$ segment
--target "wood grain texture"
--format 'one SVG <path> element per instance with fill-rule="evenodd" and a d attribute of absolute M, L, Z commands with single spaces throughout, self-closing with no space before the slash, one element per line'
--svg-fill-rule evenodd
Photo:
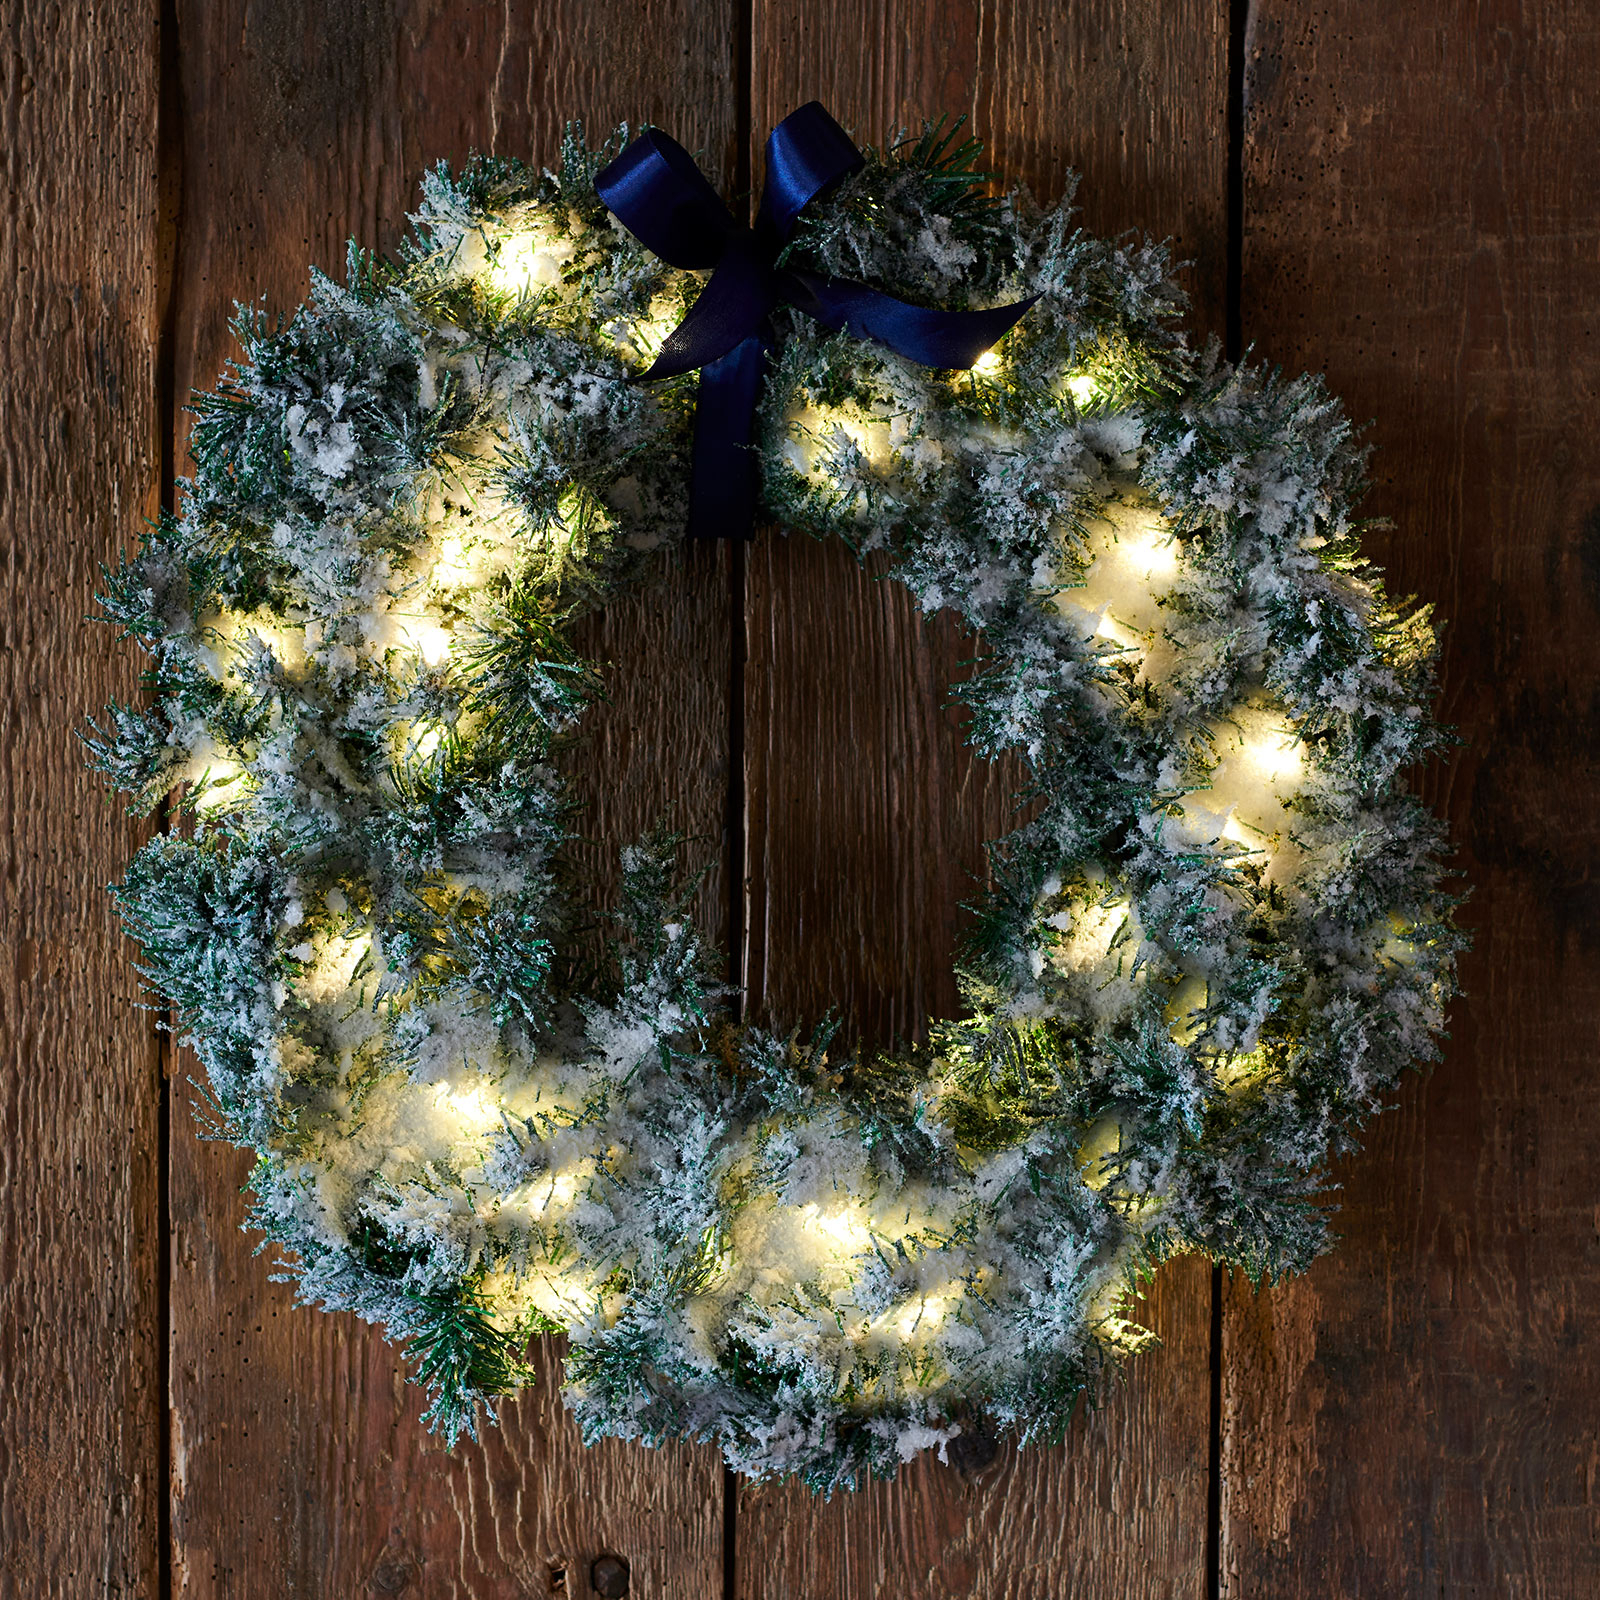
<path fill-rule="evenodd" d="M 0 682 L 0 1359 L 6 1399 L 0 1442 L 0 1595 L 142 1595 L 154 1593 L 159 1549 L 160 1368 L 158 1192 L 160 1057 L 151 1017 L 135 1007 L 139 986 L 104 889 L 139 842 L 140 832 L 87 769 L 76 731 L 111 698 L 135 695 L 137 667 L 109 630 L 85 622 L 99 572 L 155 509 L 160 450 L 155 399 L 158 322 L 156 112 L 159 82 L 155 5 L 126 5 L 107 15 L 24 2 L 0 14 L 0 150 L 7 200 L 0 249 L 0 547 L 5 565 Z"/>
<path fill-rule="evenodd" d="M 1031 0 L 755 0 L 753 129 L 757 164 L 768 129 L 805 100 L 819 97 L 858 138 L 883 145 L 902 133 L 918 134 L 925 119 L 966 114 L 969 132 L 985 140 L 988 164 L 1012 182 L 1026 182 L 1043 201 L 1060 198 L 1073 172 L 1082 176 L 1077 198 L 1084 226 L 1108 236 L 1133 228 L 1172 242 L 1195 306 L 1197 328 L 1221 334 L 1227 250 L 1227 7 L 1205 0 L 1079 0 L 1071 6 Z"/>
<path fill-rule="evenodd" d="M 747 973 L 752 1001 L 787 1023 L 813 1021 L 832 1003 L 874 1039 L 913 1035 L 928 1014 L 954 1015 L 958 999 L 948 971 L 963 912 L 984 872 L 983 841 L 1013 826 L 1017 765 L 972 763 L 944 701 L 976 645 L 945 619 L 929 628 L 901 589 L 864 575 L 842 548 L 764 535 L 752 552 L 746 614 Z M 1070 165 L 1088 170 L 1081 199 L 1086 225 L 1111 233 L 1140 223 L 1206 259 L 1191 281 L 1203 326 L 1221 328 L 1226 220 L 1226 37 L 1221 7 L 1151 3 L 1073 7 L 890 0 L 801 6 L 757 2 L 754 32 L 753 134 L 757 157 L 767 129 L 805 99 L 820 98 L 860 138 L 881 144 L 927 117 L 966 111 L 1005 175 L 1055 197 Z M 823 1505 L 798 1488 L 744 1489 L 737 1514 L 739 1600 L 793 1596 L 1199 1596 L 1205 1594 L 1211 1274 L 1191 1261 L 1162 1274 L 1155 1315 L 1168 1342 L 1057 1449 L 1006 1451 L 978 1482 L 925 1460 L 891 1484 Z"/>
<path fill-rule="evenodd" d="M 986 876 L 982 844 L 1020 821 L 1013 799 L 1025 775 L 1019 764 L 977 761 L 963 743 L 949 688 L 975 647 L 947 614 L 928 624 L 903 586 L 882 579 L 876 562 L 864 570 L 844 545 L 773 533 L 753 545 L 748 566 L 745 689 L 747 883 L 746 984 L 751 1013 L 782 1025 L 809 1027 L 835 1007 L 849 1028 L 879 1043 L 925 1035 L 926 1018 L 960 1014 L 951 959 L 964 918 L 960 905 L 977 897 Z"/>
<path fill-rule="evenodd" d="M 1437 602 L 1445 619 L 1444 712 L 1470 742 L 1446 772 L 1429 774 L 1425 792 L 1450 817 L 1475 894 L 1465 916 L 1477 935 L 1445 1060 L 1372 1129 L 1366 1152 L 1343 1167 L 1342 1246 L 1301 1281 L 1257 1296 L 1238 1286 L 1227 1296 L 1222 1577 L 1227 1595 L 1569 1597 L 1600 1593 L 1600 1405 L 1592 1380 L 1600 1270 L 1594 1159 L 1600 1125 L 1592 1084 L 1600 1009 L 1600 907 L 1596 879 L 1600 706 L 1600 471 L 1592 445 L 1600 418 L 1600 220 L 1594 199 L 1600 174 L 1600 32 L 1593 6 L 1556 0 L 1431 10 L 1352 0 L 1334 6 L 1267 0 L 1251 8 L 1245 139 L 1244 331 L 1268 360 L 1325 370 L 1357 420 L 1375 416 L 1373 513 L 1393 517 L 1396 530 L 1373 543 L 1396 588 Z"/>
<path fill-rule="evenodd" d="M 419 1428 L 417 1393 L 402 1387 L 398 1357 L 365 1325 L 294 1306 L 239 1231 L 245 1158 L 197 1141 L 186 1108 L 175 1122 L 171 1180 L 173 1232 L 174 1594 L 192 1595 L 586 1596 L 592 1559 L 608 1550 L 631 1562 L 635 1595 L 707 1595 L 721 1585 L 722 1470 L 707 1449 L 584 1449 L 556 1397 L 557 1352 L 540 1348 L 541 1387 L 504 1411 L 502 1428 L 451 1455 Z M 186 0 L 178 7 L 185 154 L 177 362 L 179 392 L 212 382 L 231 346 L 225 325 L 231 301 L 263 294 L 270 309 L 292 309 L 305 295 L 307 262 L 339 270 L 347 235 L 392 250 L 423 166 L 481 149 L 551 163 L 564 118 L 582 116 L 597 131 L 643 113 L 671 123 L 722 178 L 731 172 L 735 115 L 727 77 L 731 11 L 727 0 L 469 5 Z M 606 666 L 613 697 L 591 715 L 583 856 L 602 886 L 614 877 L 615 850 L 666 814 L 714 858 L 720 846 L 727 788 L 728 589 L 723 557 L 701 551 L 658 586 L 626 597 L 592 625 L 584 643 Z M 723 919 L 713 882 L 707 916 L 720 939 Z"/>
<path fill-rule="evenodd" d="M 914 1595 L 919 1600 L 1077 1600 L 1081 1597 L 1201 1597 L 1205 1596 L 1209 1319 L 1195 1311 L 1210 1304 L 1211 1270 L 1194 1257 L 1168 1265 L 1142 1311 L 1163 1345 L 1137 1359 L 1092 1412 L 1079 1409 L 1063 1443 L 1020 1450 L 1005 1443 L 992 1461 L 972 1471 L 923 1455 L 890 1483 L 875 1482 L 825 1504 L 784 1485 L 742 1485 L 738 1509 L 737 1600 L 901 1600 Z"/>

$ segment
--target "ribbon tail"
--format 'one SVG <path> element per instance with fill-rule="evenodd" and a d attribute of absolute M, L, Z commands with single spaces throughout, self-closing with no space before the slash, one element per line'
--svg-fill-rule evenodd
<path fill-rule="evenodd" d="M 724 356 L 702 368 L 695 415 L 687 537 L 695 539 L 752 538 L 760 485 L 757 453 L 751 448 L 758 397 L 765 372 L 767 340 L 759 334 L 747 337 Z"/>
<path fill-rule="evenodd" d="M 670 332 L 652 366 L 636 380 L 641 382 L 676 376 L 693 369 L 709 367 L 758 332 L 773 302 L 770 270 L 754 249 L 747 230 L 733 234 L 712 276 L 682 321 Z"/>
<path fill-rule="evenodd" d="M 852 280 L 827 278 L 803 270 L 785 274 L 784 297 L 805 313 L 829 328 L 847 330 L 855 337 L 873 339 L 909 359 L 931 368 L 966 369 L 1008 332 L 1039 299 L 1037 295 L 1008 305 L 972 311 L 946 311 L 914 306 Z"/>

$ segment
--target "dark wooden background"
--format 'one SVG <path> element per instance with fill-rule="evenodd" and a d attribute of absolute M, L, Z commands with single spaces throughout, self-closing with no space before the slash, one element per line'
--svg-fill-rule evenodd
<path fill-rule="evenodd" d="M 7 562 L 0 686 L 0 1596 L 585 1597 L 597 1554 L 627 1558 L 634 1595 L 762 1600 L 969 1595 L 1019 1600 L 1490 1596 L 1569 1600 L 1600 1593 L 1599 1168 L 1593 1063 L 1600 1038 L 1600 349 L 1600 10 L 1574 0 L 354 0 L 15 0 L 0 12 L 0 511 Z M 822 1504 L 793 1489 L 734 1483 L 706 1448 L 582 1450 L 555 1394 L 557 1354 L 484 1442 L 449 1455 L 420 1430 L 393 1353 L 365 1326 L 294 1308 L 238 1227 L 244 1158 L 196 1139 L 185 1072 L 154 1032 L 103 894 L 139 837 L 84 771 L 69 729 L 134 680 L 130 654 L 82 623 L 98 562 L 132 539 L 183 459 L 182 395 L 218 372 L 233 298 L 296 305 L 309 261 L 337 269 L 347 236 L 392 248 L 423 165 L 481 149 L 551 160 L 561 121 L 657 120 L 695 148 L 727 191 L 747 185 L 769 125 L 813 95 L 869 140 L 942 112 L 967 112 L 1000 169 L 1052 197 L 1077 169 L 1086 224 L 1174 237 L 1202 331 L 1329 376 L 1375 443 L 1375 554 L 1445 617 L 1445 714 L 1469 740 L 1452 765 L 1420 779 L 1460 841 L 1476 938 L 1444 1063 L 1406 1088 L 1341 1178 L 1343 1246 L 1302 1280 L 1258 1294 L 1191 1261 L 1164 1270 L 1148 1308 L 1164 1341 L 1054 1449 L 1008 1450 L 973 1474 L 921 1460 L 896 1482 Z M 954 1003 L 947 961 L 984 838 L 1004 816 L 1009 777 L 968 760 L 943 690 L 966 646 L 831 548 L 767 533 L 747 551 L 702 551 L 661 591 L 618 608 L 593 635 L 619 689 L 595 732 L 607 779 L 591 793 L 595 860 L 666 804 L 725 852 L 705 915 L 736 950 L 752 1006 L 811 1016 L 837 998 L 878 1035 Z"/>

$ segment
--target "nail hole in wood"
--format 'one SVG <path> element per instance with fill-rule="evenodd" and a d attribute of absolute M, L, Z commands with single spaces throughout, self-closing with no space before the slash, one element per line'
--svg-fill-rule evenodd
<path fill-rule="evenodd" d="M 998 1442 L 990 1430 L 968 1418 L 962 1422 L 962 1431 L 947 1445 L 947 1459 L 963 1476 L 972 1477 L 979 1475 L 994 1462 L 998 1454 Z"/>
<path fill-rule="evenodd" d="M 629 1591 L 629 1564 L 620 1557 L 608 1554 L 600 1556 L 593 1564 L 591 1570 L 591 1583 L 595 1592 L 606 1600 L 621 1600 Z"/>

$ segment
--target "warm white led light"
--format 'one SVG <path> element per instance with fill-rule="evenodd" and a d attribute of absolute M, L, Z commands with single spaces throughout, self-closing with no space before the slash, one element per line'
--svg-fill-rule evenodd
<path fill-rule="evenodd" d="M 1113 499 L 1084 525 L 1084 554 L 1088 559 L 1082 573 L 1056 594 L 1053 603 L 1063 616 L 1083 630 L 1084 636 L 1098 635 L 1126 651 L 1137 651 L 1142 672 L 1147 670 L 1151 650 L 1159 648 L 1166 614 L 1162 603 L 1171 590 L 1182 566 L 1182 552 L 1169 524 L 1149 504 Z"/>
<path fill-rule="evenodd" d="M 576 1197 L 585 1177 L 584 1169 L 580 1166 L 557 1171 L 552 1169 L 540 1175 L 532 1184 L 528 1199 L 529 1208 L 537 1217 L 552 1209 L 568 1207 Z"/>
<path fill-rule="evenodd" d="M 1066 380 L 1065 387 L 1075 406 L 1080 410 L 1086 407 L 1097 397 L 1098 391 L 1094 380 L 1086 374 L 1075 374 Z"/>
<path fill-rule="evenodd" d="M 1292 817 L 1289 809 L 1306 776 L 1304 752 L 1294 729 L 1280 710 L 1243 706 L 1230 717 L 1211 725 L 1218 759 L 1206 788 L 1189 793 L 1182 802 L 1184 818 L 1180 831 L 1194 842 L 1223 839 L 1259 857 L 1272 877 L 1292 871 L 1300 853 L 1288 836 Z"/>
<path fill-rule="evenodd" d="M 871 1247 L 871 1231 L 858 1214 L 846 1211 L 823 1212 L 814 1202 L 800 1207 L 802 1225 L 806 1230 L 820 1235 L 836 1248 L 854 1254 Z"/>
<path fill-rule="evenodd" d="M 564 267 L 574 254 L 571 241 L 553 237 L 536 228 L 500 237 L 485 274 L 491 286 L 498 292 L 517 295 L 533 294 L 558 284 Z"/>
<path fill-rule="evenodd" d="M 923 1296 L 903 1308 L 895 1319 L 896 1330 L 902 1339 L 909 1339 L 919 1333 L 928 1333 L 938 1328 L 948 1317 L 960 1296 L 944 1293 Z"/>
<path fill-rule="evenodd" d="M 1124 528 L 1119 532 L 1117 551 L 1120 563 L 1141 577 L 1154 588 L 1167 586 L 1177 575 L 1180 565 L 1179 548 L 1169 526 L 1157 518 L 1144 524 Z"/>
<path fill-rule="evenodd" d="M 460 537 L 452 534 L 440 538 L 437 558 L 430 576 L 436 588 L 451 588 L 472 585 L 482 580 L 484 564 Z"/>
<path fill-rule="evenodd" d="M 457 1119 L 464 1137 L 479 1136 L 501 1125 L 502 1119 L 498 1101 L 487 1088 L 481 1085 L 458 1089 L 446 1084 L 440 1084 L 435 1091 L 436 1102 Z"/>
<path fill-rule="evenodd" d="M 1221 1058 L 1215 1068 L 1218 1084 L 1226 1091 L 1236 1090 L 1256 1080 L 1267 1067 L 1266 1053 L 1259 1048 L 1245 1054 L 1234 1054 Z"/>
<path fill-rule="evenodd" d="M 1238 820 L 1235 809 L 1230 809 L 1227 819 L 1221 831 L 1222 837 L 1254 853 L 1265 853 L 1259 836 L 1252 833 Z"/>
<path fill-rule="evenodd" d="M 592 1299 L 593 1287 L 591 1275 L 575 1272 L 543 1274 L 530 1279 L 522 1285 L 514 1303 L 535 1309 L 558 1323 L 576 1322 Z"/>
<path fill-rule="evenodd" d="M 1175 987 L 1163 1013 L 1171 1036 L 1178 1044 L 1187 1045 L 1198 1035 L 1202 1026 L 1200 1015 L 1209 1003 L 1209 987 L 1203 977 L 1191 974 L 1182 979 Z"/>
<path fill-rule="evenodd" d="M 1280 722 L 1260 735 L 1246 742 L 1243 749 L 1244 758 L 1262 780 L 1277 791 L 1298 787 L 1304 776 L 1304 759 L 1297 735 L 1286 722 Z"/>
<path fill-rule="evenodd" d="M 248 780 L 242 767 L 236 761 L 224 759 L 211 761 L 189 781 L 205 785 L 194 805 L 195 812 L 205 816 L 214 815 L 237 803 L 249 789 Z"/>
<path fill-rule="evenodd" d="M 452 642 L 452 634 L 438 622 L 428 618 L 401 618 L 399 622 L 399 632 L 407 647 L 415 651 L 428 666 L 438 666 L 449 658 Z"/>
<path fill-rule="evenodd" d="M 1121 1123 L 1115 1117 L 1107 1116 L 1099 1119 L 1087 1130 L 1078 1151 L 1077 1162 L 1081 1179 L 1089 1189 L 1099 1191 L 1109 1180 L 1112 1172 L 1107 1159 L 1121 1150 Z"/>
<path fill-rule="evenodd" d="M 1142 642 L 1140 636 L 1133 630 L 1123 626 L 1107 612 L 1103 612 L 1095 629 L 1096 635 L 1109 641 L 1123 649 L 1138 648 Z"/>

